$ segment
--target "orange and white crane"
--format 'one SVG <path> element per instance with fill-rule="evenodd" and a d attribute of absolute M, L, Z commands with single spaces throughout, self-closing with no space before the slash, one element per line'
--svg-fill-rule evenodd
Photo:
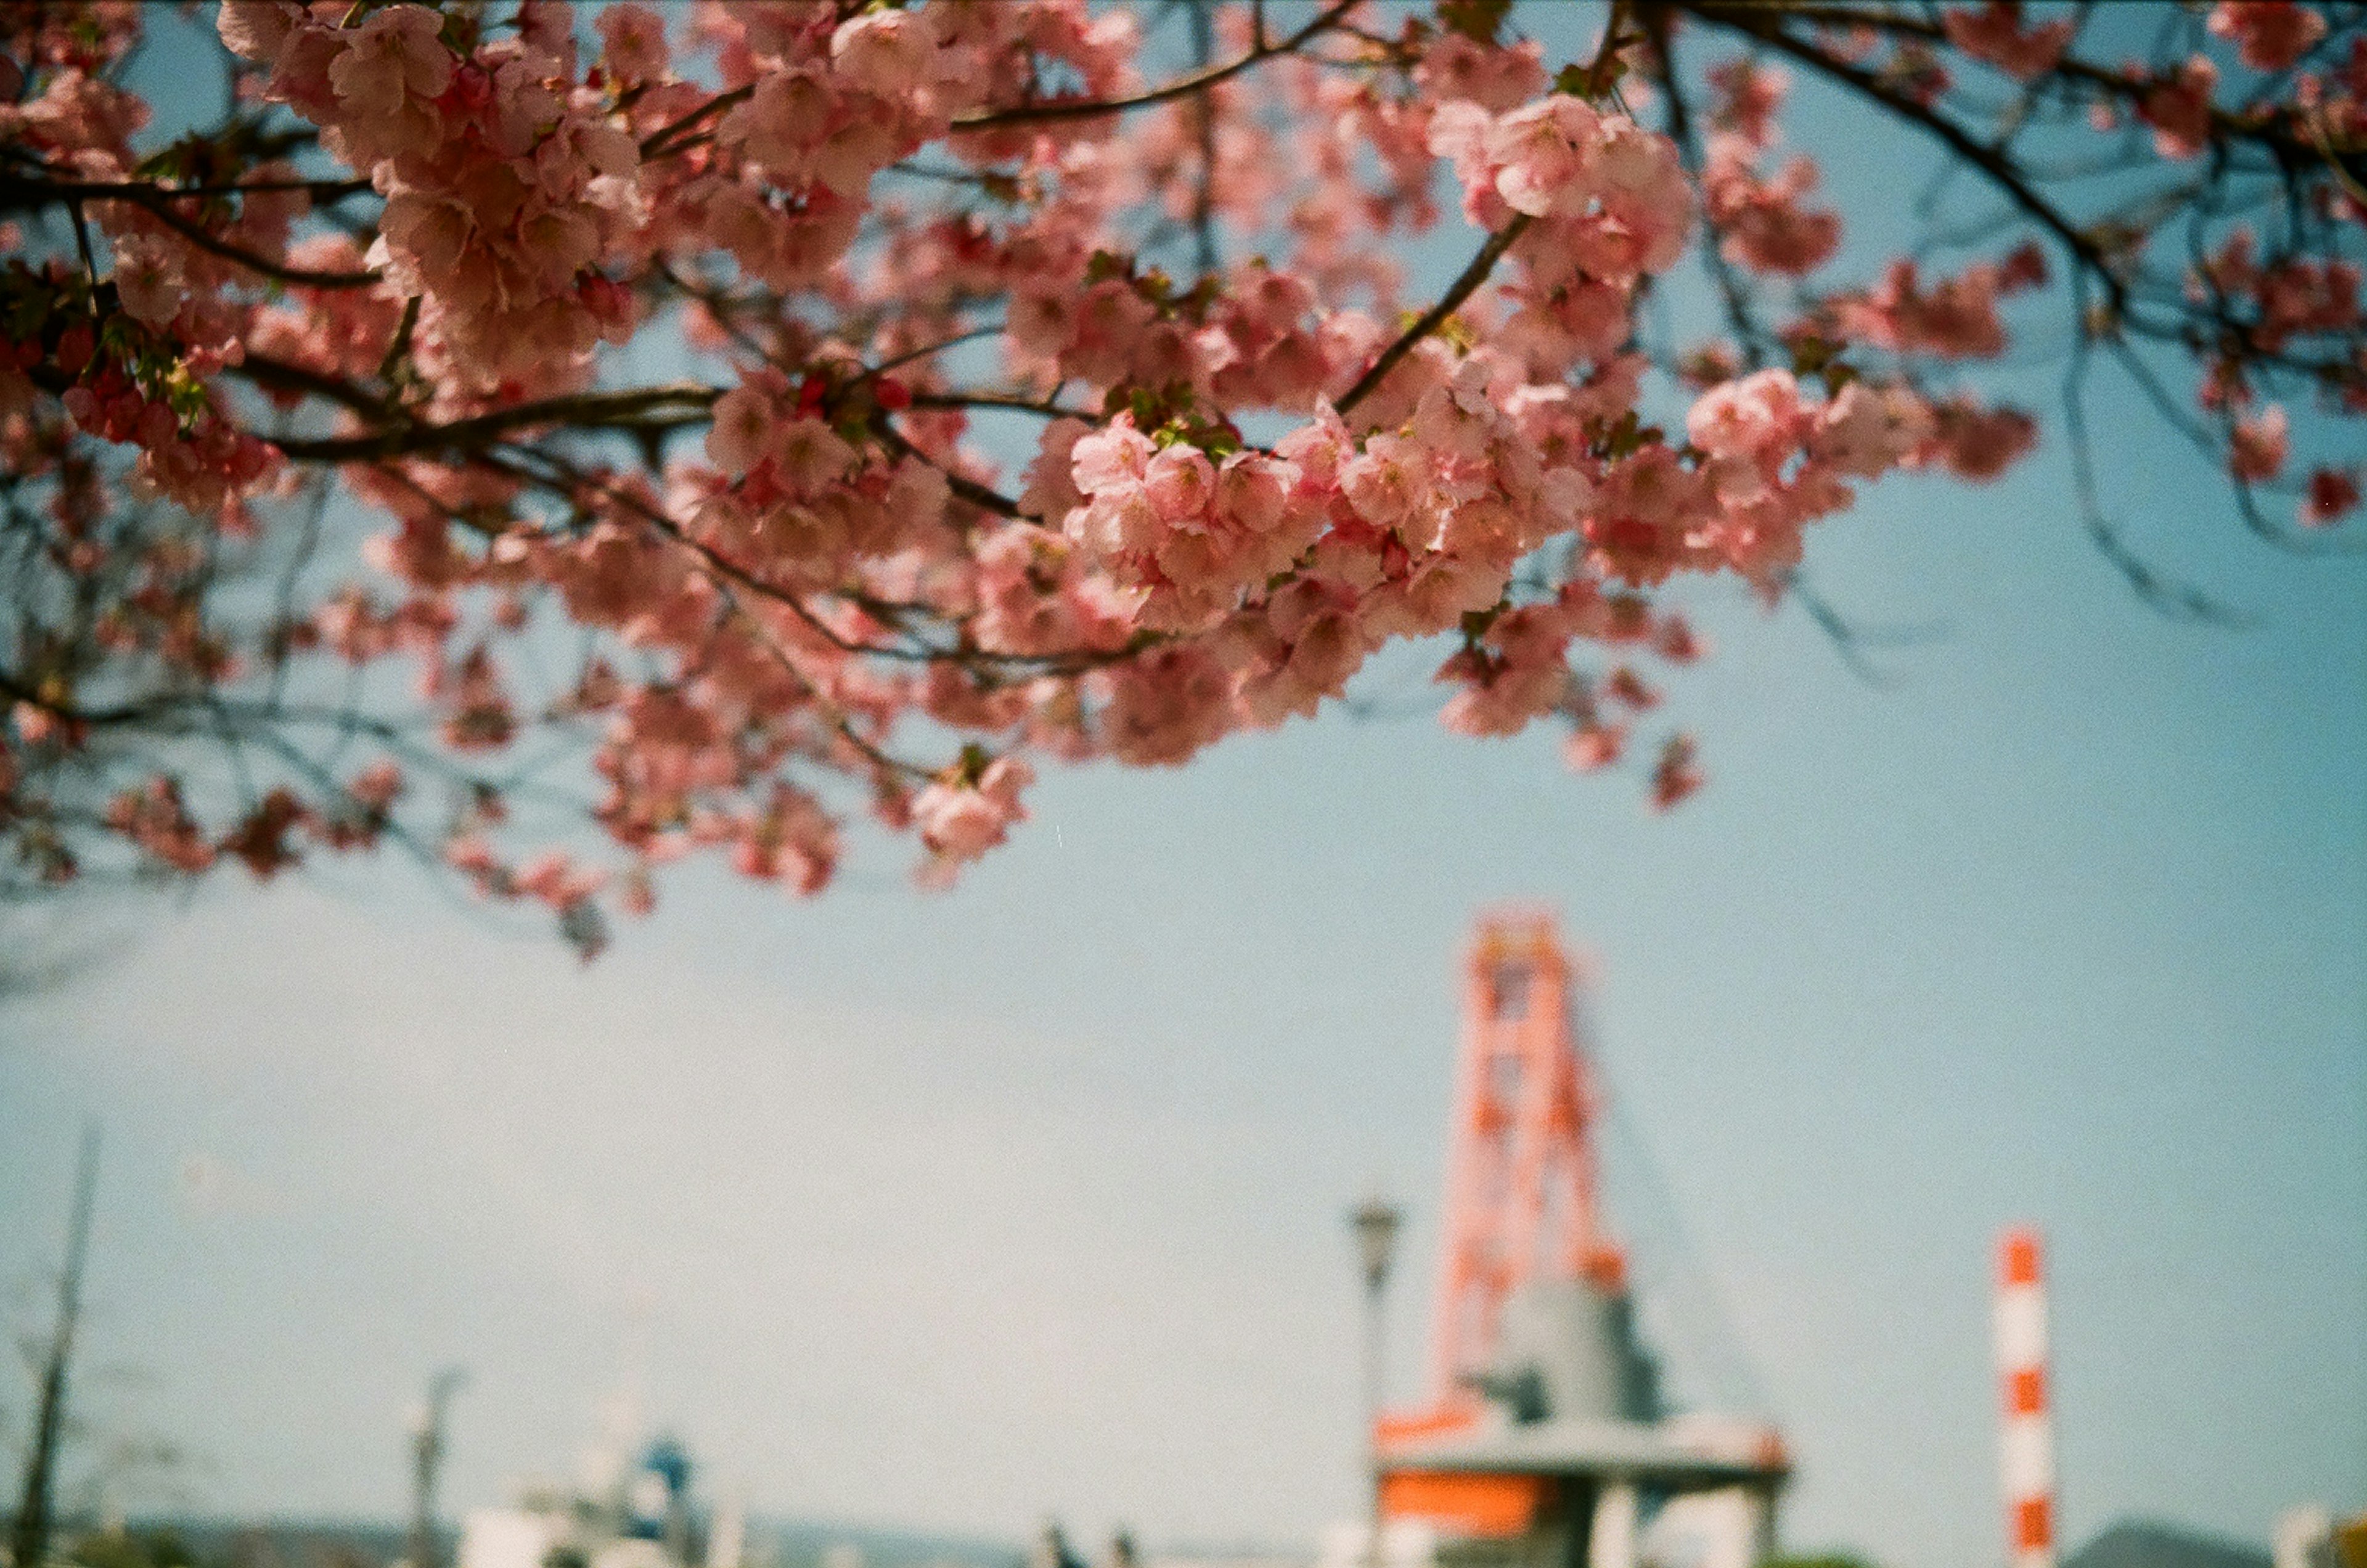
<path fill-rule="evenodd" d="M 1612 1239 L 1602 1213 L 1594 1139 L 1603 1102 L 1579 1032 L 1580 972 L 1561 945 L 1549 914 L 1517 908 L 1482 917 L 1466 959 L 1464 1022 L 1452 1122 L 1427 1406 L 1381 1416 L 1375 1438 L 1381 1517 L 1462 1540 L 1528 1538 L 1543 1560 L 1635 1568 L 1643 1511 L 1651 1499 L 1725 1494 L 1738 1499 L 1733 1545 L 1717 1561 L 1743 1568 L 1767 1555 L 1775 1495 L 1789 1468 L 1780 1436 L 1762 1424 L 1666 1412 L 1656 1363 L 1637 1338 L 1624 1250 Z"/>
<path fill-rule="evenodd" d="M 1481 1397 L 1470 1380 L 1485 1374 L 1494 1358 L 1504 1303 L 1533 1279 L 1585 1279 L 1608 1294 L 1624 1291 L 1626 1263 L 1601 1224 L 1592 1131 L 1599 1105 L 1589 1059 L 1576 1034 L 1572 960 L 1562 951 L 1549 916 L 1523 911 L 1483 919 L 1466 961 L 1464 1019 L 1433 1334 L 1433 1395 L 1442 1407 L 1469 1407 Z"/>

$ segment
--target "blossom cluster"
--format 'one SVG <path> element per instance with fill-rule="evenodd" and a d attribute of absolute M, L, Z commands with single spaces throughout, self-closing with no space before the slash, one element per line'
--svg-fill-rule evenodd
<path fill-rule="evenodd" d="M 545 7 L 507 37 L 479 40 L 462 59 L 451 46 L 456 23 L 430 6 L 400 3 L 369 10 L 352 27 L 325 20 L 294 0 L 226 0 L 219 17 L 221 39 L 234 52 L 267 70 L 262 92 L 323 129 L 323 145 L 385 197 L 377 240 L 366 259 L 404 297 L 416 297 L 441 368 L 474 385 L 544 389 L 557 368 L 582 364 L 597 340 L 625 341 L 633 326 L 629 296 L 598 267 L 638 228 L 637 143 L 606 112 L 598 89 L 575 81 L 564 7 Z"/>

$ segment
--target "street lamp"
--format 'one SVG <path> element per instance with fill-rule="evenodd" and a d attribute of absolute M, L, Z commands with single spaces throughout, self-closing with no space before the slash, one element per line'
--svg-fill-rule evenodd
<path fill-rule="evenodd" d="M 408 1568 L 440 1568 L 441 1559 L 435 1509 L 435 1490 L 437 1474 L 445 1451 L 447 1408 L 451 1399 L 467 1382 L 467 1373 L 459 1368 L 447 1368 L 436 1373 L 430 1382 L 425 1398 L 413 1412 L 413 1510 L 407 1548 Z"/>
<path fill-rule="evenodd" d="M 1376 1194 L 1350 1214 L 1363 1270 L 1365 1289 L 1365 1416 L 1371 1478 L 1370 1527 L 1367 1559 L 1369 1568 L 1380 1568 L 1383 1523 L 1379 1425 L 1382 1399 L 1383 1339 L 1383 1298 L 1404 1211 Z"/>

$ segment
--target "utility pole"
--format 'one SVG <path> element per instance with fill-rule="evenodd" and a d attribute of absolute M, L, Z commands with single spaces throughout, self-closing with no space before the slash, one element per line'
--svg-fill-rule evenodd
<path fill-rule="evenodd" d="M 82 1141 L 55 1328 L 42 1376 L 34 1436 L 27 1461 L 20 1502 L 11 1536 L 11 1557 L 17 1568 L 38 1568 L 46 1557 L 51 1528 L 51 1484 L 64 1414 L 67 1371 L 81 1305 L 81 1289 L 96 1181 L 101 1129 L 95 1120 L 86 1124 Z"/>
<path fill-rule="evenodd" d="M 436 1537 L 434 1488 L 445 1449 L 445 1433 L 448 1403 L 468 1379 L 464 1370 L 448 1367 L 437 1372 L 430 1382 L 425 1401 L 416 1410 L 413 1430 L 413 1507 L 406 1554 L 409 1568 L 440 1568 L 441 1554 Z"/>

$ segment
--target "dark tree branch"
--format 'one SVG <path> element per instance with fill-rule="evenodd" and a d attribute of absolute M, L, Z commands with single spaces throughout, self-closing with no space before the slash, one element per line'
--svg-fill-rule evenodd
<path fill-rule="evenodd" d="M 1253 43 L 1251 50 L 1232 62 L 1187 74 L 1161 87 L 1125 98 L 1107 100 L 1055 100 L 981 112 L 953 120 L 956 133 L 1001 129 L 1011 126 L 1118 114 L 1197 94 L 1274 57 L 1288 54 L 1338 23 L 1363 0 L 1336 0 L 1297 30 L 1278 42 L 1263 46 Z"/>
<path fill-rule="evenodd" d="M 1485 283 L 1496 264 L 1528 228 L 1533 220 L 1527 214 L 1516 214 L 1501 229 L 1492 233 L 1446 292 L 1387 346 L 1350 389 L 1336 400 L 1335 408 L 1343 417 L 1370 394 L 1416 345 L 1437 330 Z"/>

